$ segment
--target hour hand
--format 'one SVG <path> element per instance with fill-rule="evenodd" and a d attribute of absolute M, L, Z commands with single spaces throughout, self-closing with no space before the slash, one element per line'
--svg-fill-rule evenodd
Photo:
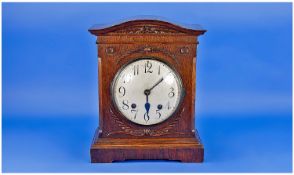
<path fill-rule="evenodd" d="M 144 119 L 146 122 L 151 118 L 149 117 L 150 103 L 148 101 L 148 97 L 150 94 L 150 90 L 146 89 L 144 92 L 144 93 L 146 96 L 146 100 L 145 107 L 146 113 L 144 115 Z"/>
<path fill-rule="evenodd" d="M 144 120 L 147 122 L 150 118 L 149 116 L 150 104 L 148 101 L 147 103 L 145 103 L 146 114 L 145 112 L 144 116 Z"/>

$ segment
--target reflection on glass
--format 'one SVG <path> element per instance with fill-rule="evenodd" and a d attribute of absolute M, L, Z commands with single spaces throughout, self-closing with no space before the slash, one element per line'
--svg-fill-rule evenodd
<path fill-rule="evenodd" d="M 166 76 L 164 80 L 165 82 L 166 83 L 170 85 L 173 84 L 174 80 L 174 78 L 172 74 L 170 74 Z"/>
<path fill-rule="evenodd" d="M 124 76 L 124 82 L 126 82 L 127 83 L 131 81 L 133 77 L 131 73 L 127 74 Z"/>

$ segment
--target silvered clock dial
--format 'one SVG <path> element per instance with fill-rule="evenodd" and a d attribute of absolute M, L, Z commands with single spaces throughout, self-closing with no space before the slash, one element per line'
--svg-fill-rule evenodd
<path fill-rule="evenodd" d="M 112 83 L 112 96 L 114 104 L 124 117 L 125 116 L 128 120 L 141 125 L 153 125 L 164 121 L 170 117 L 175 112 L 179 105 L 183 93 L 182 82 L 177 72 L 176 72 L 168 65 L 158 60 L 149 58 L 142 58 L 144 59 L 139 59 L 124 66 L 117 73 Z"/>

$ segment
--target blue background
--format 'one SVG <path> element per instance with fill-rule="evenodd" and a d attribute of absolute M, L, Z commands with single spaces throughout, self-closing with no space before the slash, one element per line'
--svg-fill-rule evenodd
<path fill-rule="evenodd" d="M 292 170 L 292 3 L 138 3 L 3 3 L 2 30 L 2 80 L 3 124 L 2 134 L 3 172 L 9 172 L 288 172 Z M 209 32 L 200 37 L 197 70 L 196 124 L 205 147 L 205 162 L 201 164 L 189 164 L 172 161 L 129 161 L 110 164 L 89 164 L 89 148 L 94 131 L 98 124 L 97 64 L 95 38 L 86 30 L 95 23 L 106 24 L 137 15 L 151 15 L 160 16 L 183 23 L 199 23 Z"/>

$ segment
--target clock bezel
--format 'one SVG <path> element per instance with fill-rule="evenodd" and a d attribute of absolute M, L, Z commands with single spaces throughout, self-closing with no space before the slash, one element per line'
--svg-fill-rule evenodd
<path fill-rule="evenodd" d="M 116 111 L 118 111 L 120 115 L 122 115 L 124 119 L 131 122 L 136 125 L 146 127 L 150 126 L 149 127 L 158 125 L 163 123 L 169 120 L 177 113 L 179 109 L 182 104 L 185 94 L 185 89 L 183 85 L 183 81 L 180 75 L 176 69 L 169 63 L 157 57 L 147 56 L 143 56 L 141 57 L 137 57 L 133 59 L 132 59 L 123 65 L 119 68 L 111 82 L 110 87 L 110 92 L 112 105 L 115 107 Z M 155 60 L 159 62 L 163 63 L 166 65 L 173 71 L 179 82 L 179 86 L 181 90 L 178 104 L 175 110 L 165 119 L 157 123 L 149 125 L 140 124 L 133 121 L 128 118 L 119 110 L 119 106 L 117 105 L 115 100 L 114 93 L 115 83 L 121 73 L 128 65 L 133 63 L 134 62 L 139 61 L 141 60 Z"/>

